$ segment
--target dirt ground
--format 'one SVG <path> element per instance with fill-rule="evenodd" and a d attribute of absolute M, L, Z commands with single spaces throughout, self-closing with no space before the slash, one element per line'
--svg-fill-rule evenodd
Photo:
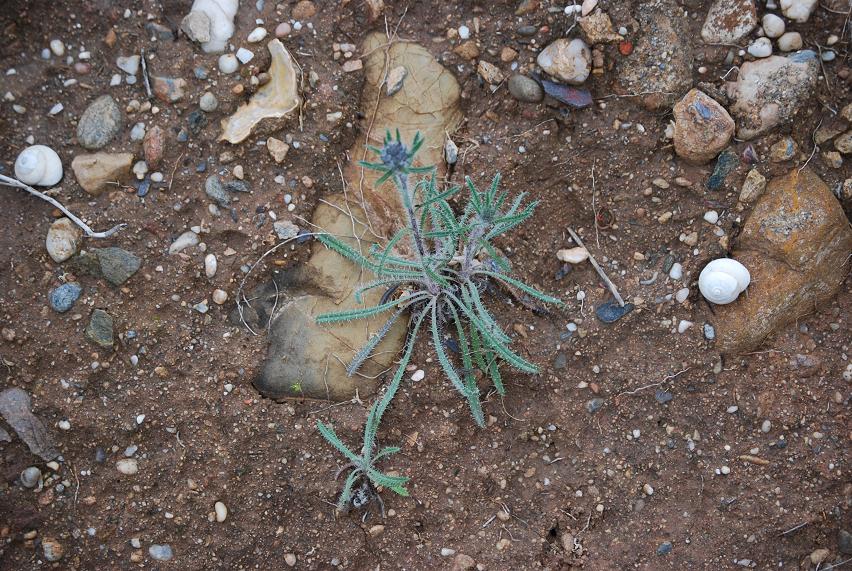
<path fill-rule="evenodd" d="M 17 190 L 0 188 L 0 319 L 15 339 L 0 341 L 0 388 L 21 387 L 33 396 L 33 411 L 45 422 L 64 458 L 55 474 L 17 438 L 0 446 L 0 569 L 283 569 L 289 553 L 300 569 L 449 569 L 465 553 L 483 569 L 815 569 L 808 556 L 822 547 L 830 552 L 820 569 L 849 559 L 838 550 L 838 530 L 852 528 L 850 386 L 842 376 L 848 365 L 852 285 L 848 278 L 836 298 L 750 353 L 722 358 L 700 328 L 713 315 L 694 287 L 685 305 L 664 297 L 680 288 L 660 270 L 667 255 L 682 263 L 692 285 L 705 262 L 726 252 L 701 217 L 708 208 L 722 213 L 721 227 L 733 238 L 747 213 L 733 210 L 747 169 L 741 164 L 718 193 L 703 190 L 713 166 L 687 166 L 661 138 L 670 115 L 645 111 L 632 97 L 617 97 L 612 70 L 588 79 L 595 106 L 574 112 L 555 103 L 520 104 L 502 86 L 492 94 L 471 64 L 453 53 L 446 31 L 479 18 L 478 43 L 496 64 L 503 45 L 517 49 L 522 65 L 571 26 L 561 10 L 514 16 L 515 2 L 388 2 L 385 17 L 370 23 L 363 2 L 318 2 L 313 24 L 281 40 L 305 69 L 320 76 L 316 88 L 306 87 L 303 127 L 293 120 L 284 131 L 302 144 L 279 166 L 253 138 L 236 147 L 217 142 L 219 121 L 249 96 L 231 93 L 247 77 L 218 75 L 215 56 L 204 54 L 186 39 L 152 41 L 142 26 L 150 20 L 176 29 L 190 1 L 35 0 L 0 4 L 0 93 L 12 92 L 28 110 L 21 116 L 5 100 L 0 107 L 0 172 L 8 174 L 28 134 L 59 152 L 67 171 L 56 196 L 98 230 L 126 221 L 128 228 L 107 241 L 86 241 L 85 247 L 118 245 L 143 258 L 142 269 L 120 289 L 83 275 L 84 294 L 68 314 L 52 312 L 46 297 L 68 270 L 48 257 L 43 240 L 57 211 Z M 462 88 L 465 122 L 454 136 L 461 155 L 447 182 L 489 179 L 498 169 L 511 192 L 527 191 L 542 202 L 532 220 L 497 244 L 510 256 L 517 276 L 568 301 L 566 308 L 543 316 L 494 298 L 497 316 L 515 335 L 514 346 L 543 369 L 536 377 L 505 371 L 508 396 L 486 398 L 487 429 L 478 429 L 443 375 L 427 342 L 419 343 L 412 362 L 427 372 L 424 382 L 406 382 L 384 420 L 380 441 L 404 447 L 384 467 L 412 477 L 410 499 L 383 493 L 388 515 L 334 512 L 340 459 L 315 430 L 316 419 L 332 422 L 344 440 L 356 445 L 368 404 L 266 400 L 251 387 L 266 352 L 266 340 L 228 322 L 231 301 L 202 315 L 191 307 L 222 287 L 232 299 L 245 269 L 276 242 L 267 210 L 286 214 L 283 192 L 293 193 L 296 215 L 308 218 L 320 197 L 340 189 L 339 163 L 345 163 L 357 132 L 368 128 L 369 118 L 358 113 L 361 75 L 342 72 L 331 43 L 358 43 L 369 32 L 386 26 L 418 41 L 455 74 Z M 109 149 L 140 152 L 127 133 L 137 120 L 166 130 L 165 180 L 142 199 L 130 187 L 91 197 L 75 182 L 69 161 L 83 150 L 75 141 L 75 122 L 95 97 L 110 92 L 121 105 L 146 98 L 140 84 L 108 87 L 116 56 L 140 52 L 154 53 L 153 71 L 187 79 L 187 97 L 175 105 L 157 103 L 160 113 L 133 116 Z M 791 133 L 807 160 L 818 121 L 850 100 L 850 84 L 837 76 L 848 63 L 848 34 L 795 123 L 753 142 L 762 158 L 781 134 Z M 592 312 L 609 295 L 590 265 L 579 265 L 563 276 L 555 252 L 568 245 L 568 226 L 582 233 L 625 297 L 642 299 L 633 313 L 611 325 L 600 323 Z M 230 171 L 242 164 L 252 191 L 238 200 L 237 219 L 209 216 L 203 181 L 214 170 Z M 709 81 L 721 85 L 726 48 L 701 46 L 699 31 L 709 2 L 687 1 L 698 57 Z M 205 278 L 202 251 L 169 256 L 169 244 L 190 226 L 203 223 L 211 230 L 202 237 L 209 251 L 223 252 L 215 279 Z M 245 38 L 261 17 L 270 31 L 289 18 L 293 3 L 267 1 L 259 14 L 253 2 L 242 2 L 234 38 Z M 92 72 L 80 77 L 60 58 L 43 61 L 40 52 L 53 38 L 92 51 Z M 810 47 L 843 30 L 846 16 L 819 8 L 807 24 L 795 26 Z M 199 135 L 182 144 L 175 138 L 204 90 L 214 91 L 220 103 Z M 83 334 L 93 308 L 107 309 L 115 320 L 116 350 L 98 350 Z M 254 270 L 251 286 L 264 282 L 275 268 L 301 263 L 311 246 L 300 243 Z M 815 156 L 809 164 L 832 189 L 850 175 L 848 161 L 837 171 Z M 36 464 L 50 481 L 38 492 L 15 483 L 22 469 Z M 616 25 L 630 26 L 639 2 L 606 6 Z M 137 446 L 138 475 L 125 476 L 114 468 L 128 446 Z M 45 562 L 41 541 L 55 539 L 65 550 L 59 563 Z M 168 563 L 150 559 L 151 544 L 169 544 L 175 555 Z M 760 162 L 767 177 L 787 172 L 793 164 Z M 595 213 L 605 209 L 615 222 L 595 234 Z M 220 524 L 211 516 L 216 500 L 228 505 L 228 518 Z M 514 33 L 523 23 L 544 27 L 532 39 Z M 698 230 L 697 255 L 678 235 Z M 681 318 L 697 323 L 683 335 L 674 330 Z M 265 69 L 269 55 L 256 48 L 256 68 Z M 111 27 L 118 35 L 113 49 L 102 41 Z M 606 49 L 607 65 L 622 57 L 614 46 Z M 203 64 L 210 79 L 197 80 L 192 70 Z M 590 414 L 587 402 L 602 397 L 601 409 Z M 59 101 L 65 110 L 52 118 L 46 112 Z M 220 162 L 225 149 L 237 155 L 233 163 Z M 650 184 L 658 176 L 672 183 L 665 189 Z M 338 111 L 344 119 L 329 124 L 325 114 Z M 656 219 L 668 209 L 675 213 L 666 225 Z M 694 183 L 686 188 L 672 182 L 679 176 Z"/>

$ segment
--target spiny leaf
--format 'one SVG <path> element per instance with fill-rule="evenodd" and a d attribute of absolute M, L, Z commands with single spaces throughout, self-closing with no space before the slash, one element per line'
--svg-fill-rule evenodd
<path fill-rule="evenodd" d="M 521 290 L 535 298 L 543 302 L 560 306 L 565 304 L 559 299 L 548 295 L 518 280 L 503 274 L 485 270 L 477 270 L 472 273 L 484 275 L 503 281 Z"/>

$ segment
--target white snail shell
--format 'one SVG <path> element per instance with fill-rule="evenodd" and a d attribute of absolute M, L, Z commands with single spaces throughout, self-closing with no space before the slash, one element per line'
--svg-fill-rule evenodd
<path fill-rule="evenodd" d="M 709 301 L 715 304 L 727 304 L 732 302 L 746 289 L 750 282 L 750 273 L 740 262 L 727 258 L 722 258 L 711 261 L 702 271 L 699 277 L 699 288 L 703 296 Z"/>
<path fill-rule="evenodd" d="M 52 186 L 59 182 L 63 174 L 61 159 L 52 148 L 42 145 L 33 145 L 23 150 L 17 158 L 14 167 L 15 176 L 23 183 L 35 186 Z"/>

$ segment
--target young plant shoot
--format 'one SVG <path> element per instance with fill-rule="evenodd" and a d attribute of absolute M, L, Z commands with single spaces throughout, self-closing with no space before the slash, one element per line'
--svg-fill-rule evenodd
<path fill-rule="evenodd" d="M 332 235 L 322 234 L 317 237 L 328 247 L 372 273 L 375 279 L 360 286 L 355 295 L 359 303 L 364 291 L 384 287 L 384 295 L 376 306 L 319 315 L 316 322 L 329 325 L 388 313 L 387 321 L 356 354 L 347 369 L 349 375 L 355 374 L 396 321 L 408 312 L 411 323 L 402 358 L 384 394 L 370 409 L 359 456 L 344 444 L 330 427 L 318 421 L 318 427 L 323 436 L 349 460 L 351 468 L 338 504 L 341 511 L 353 503 L 353 491 L 360 479 L 374 492 L 376 486 L 386 487 L 401 495 L 409 495 L 404 485 L 409 478 L 388 476 L 375 469 L 377 461 L 400 450 L 394 446 L 377 449 L 376 436 L 382 416 L 396 394 L 421 329 L 429 332 L 439 362 L 451 384 L 467 402 L 474 420 L 480 427 L 485 424 L 476 377 L 477 369 L 489 377 L 499 395 L 505 395 L 500 369 L 501 361 L 522 372 L 537 373 L 537 367 L 510 349 L 511 340 L 490 312 L 482 296 L 490 283 L 496 281 L 544 303 L 561 304 L 560 300 L 545 294 L 510 276 L 510 263 L 497 252 L 491 241 L 526 221 L 533 213 L 536 202 L 521 206 L 527 193 L 522 193 L 510 201 L 507 192 L 499 190 L 500 174 L 496 175 L 487 190 L 479 191 L 470 178 L 466 178 L 467 201 L 461 214 L 455 212 L 448 201 L 462 190 L 458 185 L 443 191 L 438 190 L 435 167 L 413 167 L 411 161 L 425 140 L 417 133 L 410 147 L 401 142 L 398 130 L 394 139 L 388 131 L 382 148 L 369 147 L 379 156 L 380 162 L 360 162 L 362 167 L 383 172 L 375 186 L 393 179 L 406 217 L 406 224 L 382 248 L 374 244 L 366 256 Z M 411 257 L 401 257 L 397 248 L 406 239 L 410 244 Z M 453 351 L 449 350 L 446 334 L 454 336 Z"/>

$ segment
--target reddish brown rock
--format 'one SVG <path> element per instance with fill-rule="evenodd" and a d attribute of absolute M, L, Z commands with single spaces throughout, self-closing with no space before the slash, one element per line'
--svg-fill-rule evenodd
<path fill-rule="evenodd" d="M 143 141 L 143 149 L 145 160 L 150 168 L 156 168 L 161 161 L 164 153 L 165 143 L 165 132 L 158 126 L 154 126 L 146 132 Z"/>
<path fill-rule="evenodd" d="M 826 184 L 808 169 L 791 171 L 788 175 L 772 180 L 745 224 L 732 256 L 748 268 L 752 279 L 748 290 L 732 304 L 714 307 L 718 348 L 725 353 L 736 353 L 750 350 L 760 345 L 769 335 L 799 318 L 817 310 L 833 296 L 849 272 L 852 247 L 852 230 L 840 205 Z"/>
<path fill-rule="evenodd" d="M 307 20 L 315 16 L 317 12 L 316 4 L 309 0 L 300 0 L 294 7 L 292 13 L 292 18 L 295 20 Z"/>
<path fill-rule="evenodd" d="M 692 89 L 674 107 L 673 111 L 675 123 L 673 140 L 676 153 L 681 157 L 694 164 L 703 164 L 713 159 L 727 146 L 735 131 L 735 122 L 720 104 L 698 89 Z"/>
<path fill-rule="evenodd" d="M 184 96 L 187 83 L 183 78 L 157 77 L 151 77 L 153 94 L 162 101 L 168 103 L 174 103 L 181 100 Z"/>

